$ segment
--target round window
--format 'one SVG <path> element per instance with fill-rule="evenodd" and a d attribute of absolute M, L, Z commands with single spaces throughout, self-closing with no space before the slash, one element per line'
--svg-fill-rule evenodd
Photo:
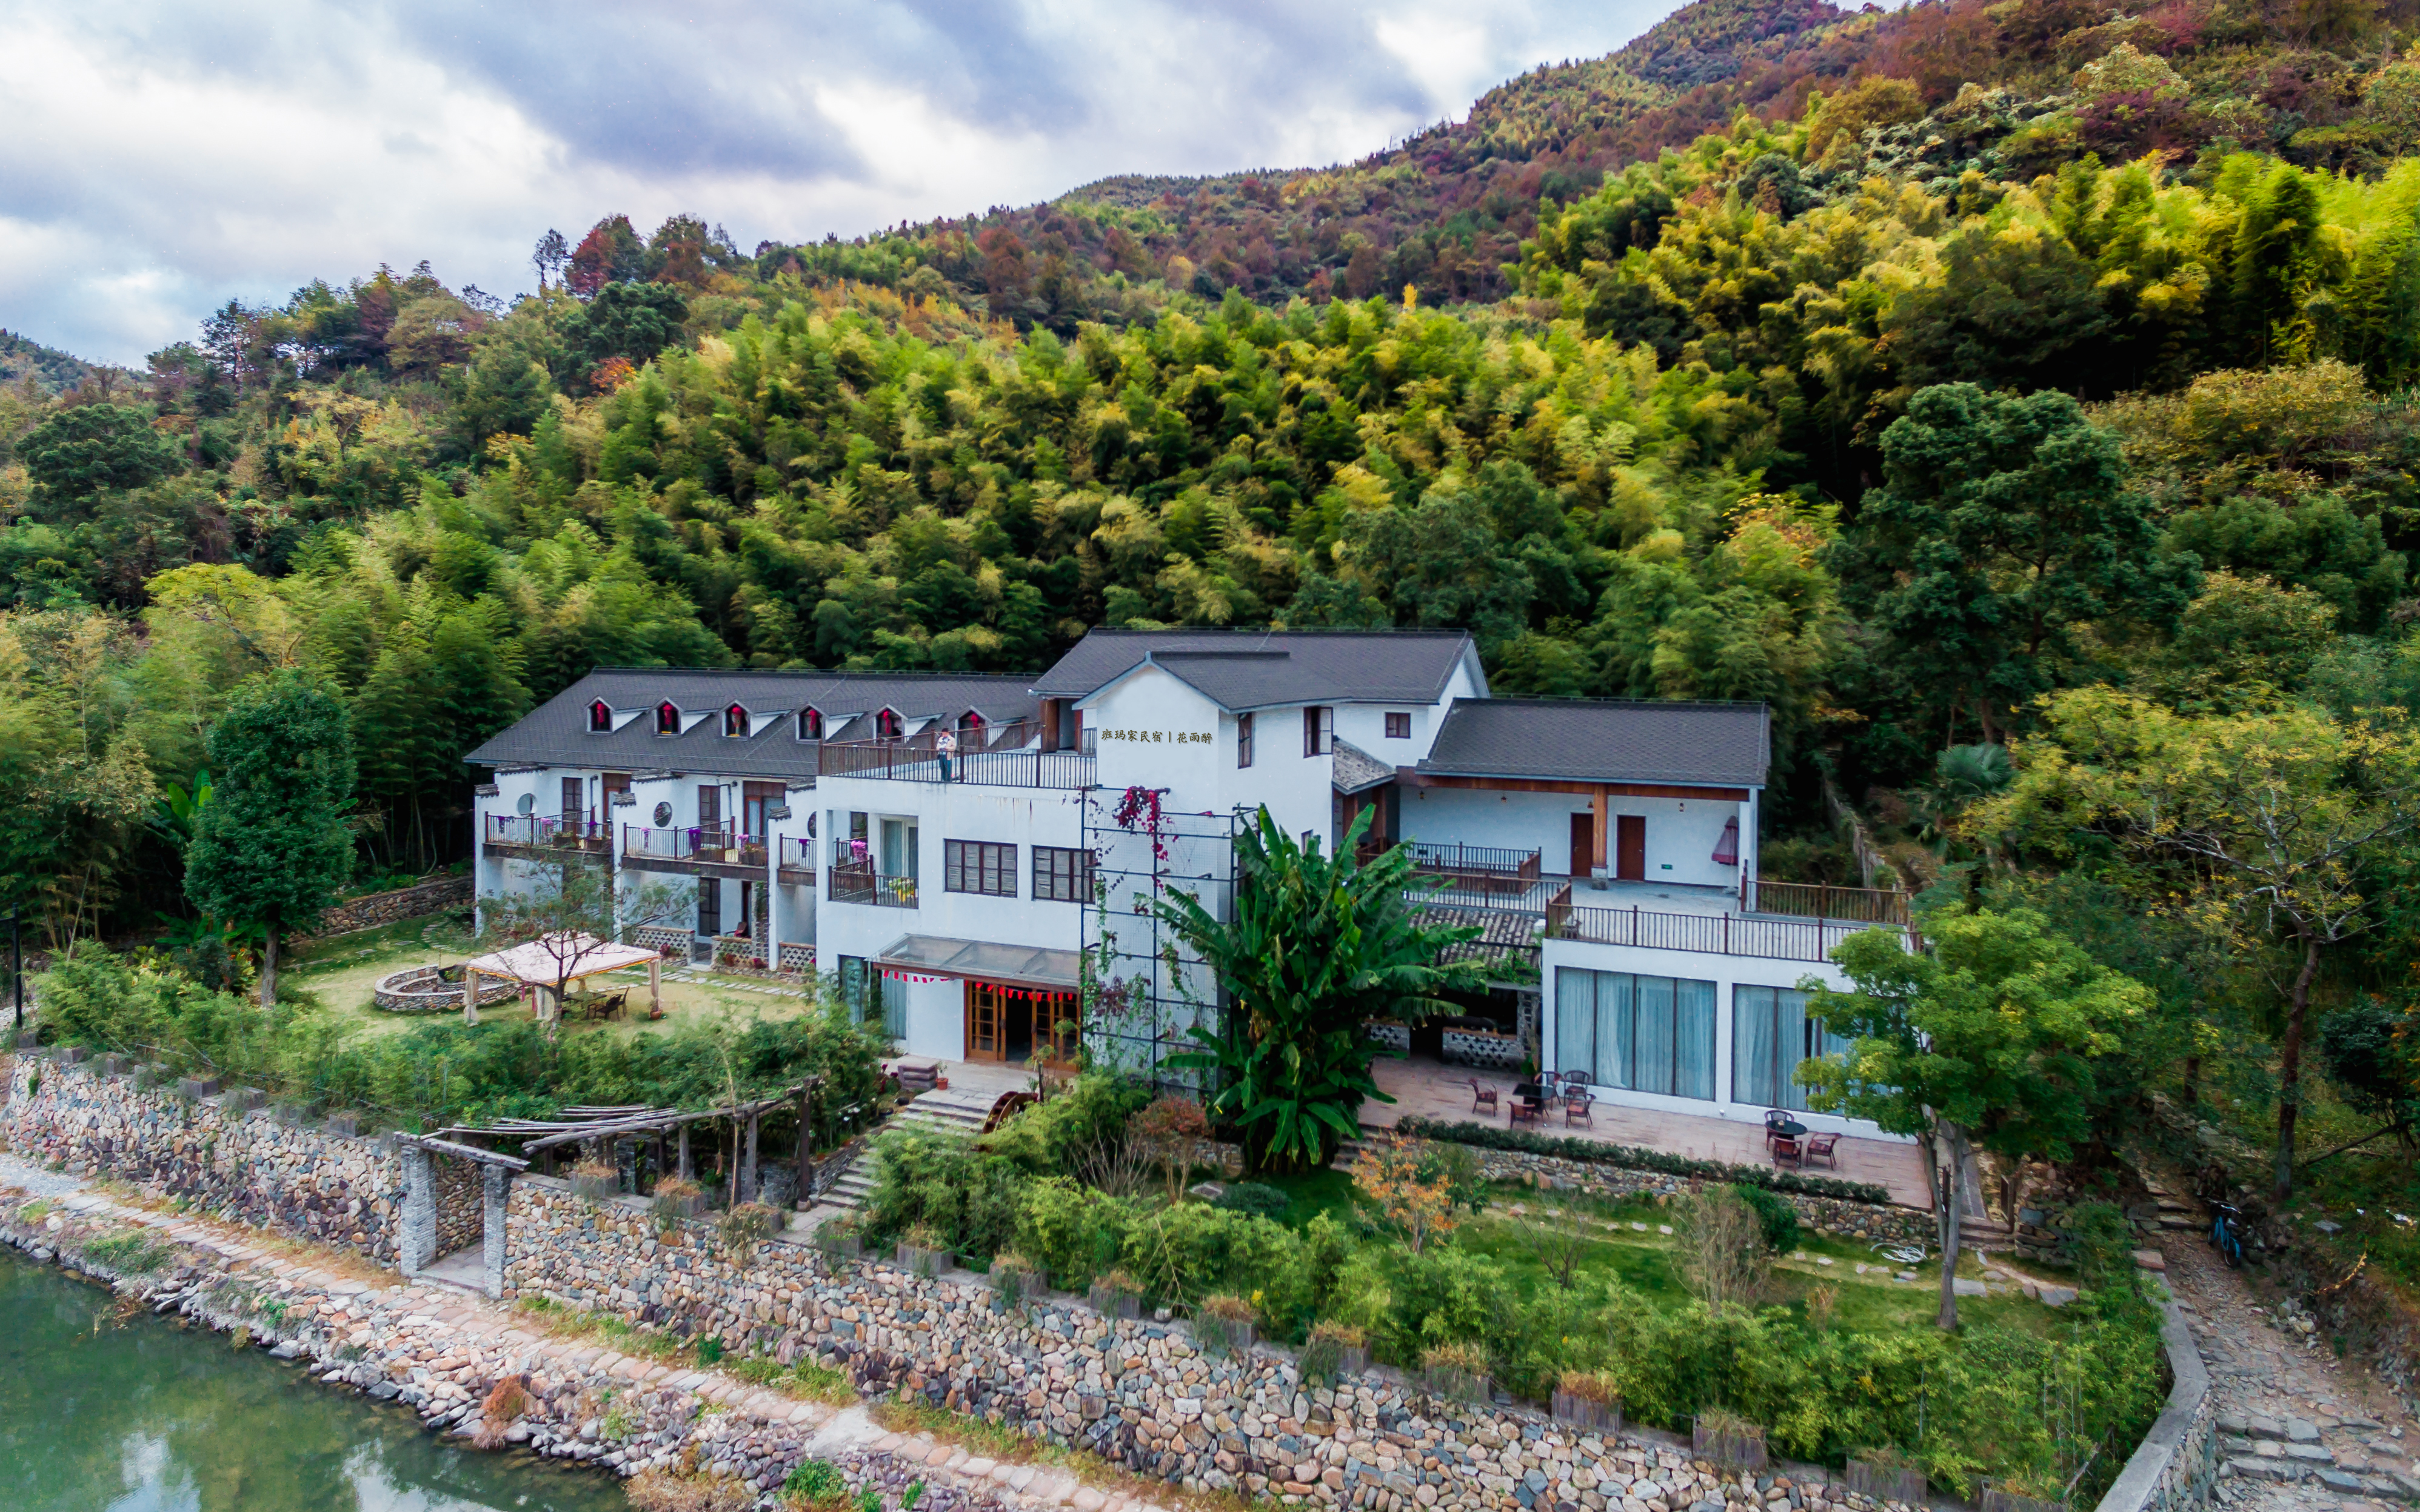
<path fill-rule="evenodd" d="M 811 810 L 808 820 L 807 834 L 810 839 L 814 838 L 816 833 L 816 814 Z"/>
<path fill-rule="evenodd" d="M 524 793 L 516 800 L 516 811 L 524 817 L 535 812 L 536 800 L 534 795 Z"/>
<path fill-rule="evenodd" d="M 658 802 L 653 810 L 654 825 L 659 828 L 670 825 L 673 815 L 672 806 L 667 802 Z"/>

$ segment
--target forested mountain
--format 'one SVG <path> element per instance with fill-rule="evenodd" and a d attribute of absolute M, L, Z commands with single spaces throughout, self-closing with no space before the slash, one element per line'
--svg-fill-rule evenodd
<path fill-rule="evenodd" d="M 179 909 L 173 823 L 153 823 L 160 782 L 189 783 L 229 691 L 262 668 L 299 666 L 343 695 L 364 753 L 364 868 L 426 865 L 461 853 L 466 748 L 599 662 L 1036 670 L 1095 624 L 1450 625 L 1473 628 L 1505 693 L 1766 699 L 1777 710 L 1785 824 L 1814 821 L 1819 770 L 1850 794 L 1930 792 L 1941 750 L 2031 731 L 2044 692 L 2108 685 L 2209 712 L 2316 688 L 2336 707 L 2402 697 L 2420 424 L 2404 393 L 2420 362 L 2420 69 L 2401 9 L 2177 3 L 2133 18 L 2077 0 L 1864 12 L 1726 2 L 1690 6 L 1619 54 L 1512 80 L 1452 124 L 1349 168 L 1204 180 L 1113 179 L 1045 206 L 843 242 L 742 250 L 704 219 L 677 216 L 644 237 L 619 215 L 537 248 L 542 291 L 510 305 L 421 268 L 310 285 L 275 308 L 229 304 L 136 374 L 13 384 L 0 408 L 1 888 L 68 933 Z"/>

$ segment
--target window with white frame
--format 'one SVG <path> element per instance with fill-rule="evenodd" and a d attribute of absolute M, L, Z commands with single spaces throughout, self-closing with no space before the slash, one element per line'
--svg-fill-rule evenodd
<path fill-rule="evenodd" d="M 729 737 L 744 737 L 750 733 L 750 717 L 744 706 L 736 703 L 723 710 L 724 736 Z"/>
<path fill-rule="evenodd" d="M 612 710 L 604 701 L 599 700 L 592 702 L 589 706 L 588 727 L 591 733 L 610 733 L 612 726 Z"/>
<path fill-rule="evenodd" d="M 659 734 L 678 734 L 680 730 L 680 713 L 676 705 L 668 701 L 659 704 L 656 712 L 656 730 Z"/>
<path fill-rule="evenodd" d="M 824 721 L 822 712 L 813 707 L 800 710 L 797 717 L 797 729 L 798 738 L 802 741 L 821 741 L 824 737 Z"/>
<path fill-rule="evenodd" d="M 1303 710 L 1304 755 L 1310 757 L 1331 753 L 1333 747 L 1333 709 L 1328 706 L 1309 706 Z"/>

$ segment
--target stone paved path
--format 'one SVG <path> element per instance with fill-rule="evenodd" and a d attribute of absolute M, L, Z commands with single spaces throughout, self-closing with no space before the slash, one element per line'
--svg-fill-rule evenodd
<path fill-rule="evenodd" d="M 2249 1272 L 2229 1271 L 2205 1241 L 2177 1232 L 2164 1238 L 2165 1274 L 2185 1313 L 2219 1396 L 2222 1460 L 2236 1472 L 2220 1482 L 2220 1498 L 2228 1508 L 2265 1512 L 2397 1506 L 2380 1492 L 2420 1493 L 2420 1427 L 2362 1365 L 2338 1361 L 2328 1345 L 2296 1327 L 2292 1317 L 2257 1290 Z M 2385 1481 L 2399 1473 L 2402 1486 Z"/>

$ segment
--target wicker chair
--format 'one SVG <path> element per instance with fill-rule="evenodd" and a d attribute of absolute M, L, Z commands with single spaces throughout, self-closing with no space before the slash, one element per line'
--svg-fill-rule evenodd
<path fill-rule="evenodd" d="M 1773 1134 L 1768 1136 L 1772 1158 L 1776 1165 L 1803 1169 L 1803 1153 L 1801 1141 L 1795 1137 Z"/>
<path fill-rule="evenodd" d="M 1473 1112 L 1484 1112 L 1492 1116 L 1496 1112 L 1498 1103 L 1498 1093 L 1497 1088 L 1482 1083 L 1474 1078 L 1468 1081 L 1474 1096 Z"/>
<path fill-rule="evenodd" d="M 1832 1134 L 1817 1134 L 1808 1135 L 1805 1145 L 1803 1164 L 1810 1164 L 1819 1160 L 1827 1167 L 1837 1170 L 1836 1146 L 1838 1135 Z"/>

